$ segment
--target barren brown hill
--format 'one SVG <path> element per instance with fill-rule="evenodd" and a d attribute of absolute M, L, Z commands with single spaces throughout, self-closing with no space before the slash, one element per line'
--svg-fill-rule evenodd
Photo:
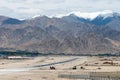
<path fill-rule="evenodd" d="M 73 18 L 68 18 L 68 20 L 63 18 L 50 18 L 46 16 L 38 17 L 33 19 L 25 20 L 23 21 L 7 17 L 0 16 L 0 50 L 11 50 L 15 51 L 19 50 L 24 51 L 35 52 L 50 53 L 54 53 L 58 54 L 61 53 L 72 54 L 91 53 L 116 53 L 120 52 L 120 45 L 119 47 L 120 39 L 120 31 L 110 27 L 113 25 L 113 22 L 113 21 L 111 22 L 111 21 L 104 25 L 97 25 L 92 23 L 84 22 L 86 21 L 81 21 L 81 19 L 70 20 L 70 19 L 74 19 L 74 15 Z M 117 22 L 114 21 L 114 23 L 115 25 L 117 23 L 118 26 L 118 21 L 120 19 L 116 18 L 112 20 L 115 20 L 117 20 Z M 119 28 L 120 30 L 120 26 L 117 27 L 117 29 Z M 72 16 L 67 16 L 70 17 Z"/>

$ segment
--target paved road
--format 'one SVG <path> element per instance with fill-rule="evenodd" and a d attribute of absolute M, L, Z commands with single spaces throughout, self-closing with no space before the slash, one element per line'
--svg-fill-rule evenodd
<path fill-rule="evenodd" d="M 34 67 L 41 67 L 53 65 L 66 63 L 74 61 L 78 59 L 79 58 L 74 58 L 67 60 L 58 62 L 50 63 L 41 65 L 31 66 Z"/>
<path fill-rule="evenodd" d="M 41 67 L 53 65 L 66 63 L 74 61 L 78 59 L 79 58 L 73 58 L 68 60 L 57 62 L 51 63 L 40 65 L 33 66 L 31 67 L 22 68 L 18 68 L 4 69 L 0 69 L 0 75 L 5 74 L 13 73 L 14 72 L 18 72 L 27 71 L 39 68 Z"/>

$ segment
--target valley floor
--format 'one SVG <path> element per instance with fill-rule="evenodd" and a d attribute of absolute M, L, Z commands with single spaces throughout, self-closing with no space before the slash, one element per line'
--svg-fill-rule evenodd
<path fill-rule="evenodd" d="M 1 59 L 0 62 L 0 79 L 3 80 L 69 80 L 69 78 L 69 76 L 74 75 L 85 75 L 90 73 L 91 72 L 119 72 L 120 70 L 120 57 L 89 57 L 71 56 L 40 56 L 42 57 L 38 57 L 32 58 L 28 60 L 11 60 Z M 66 78 L 58 77 L 61 75 L 68 75 L 68 78 Z M 58 63 L 56 62 L 60 62 L 59 64 L 57 64 L 51 65 L 51 63 Z M 51 70 L 50 67 L 51 66 L 55 68 L 55 70 Z M 72 60 L 70 59 L 74 59 L 76 60 L 69 61 L 67 60 Z M 69 62 L 61 63 L 61 62 L 65 62 L 63 61 L 67 61 Z M 48 64 L 50 65 L 45 66 L 42 65 Z M 75 79 L 70 79 L 71 80 L 77 80 Z M 40 66 L 41 64 L 42 66 Z M 39 66 L 41 67 L 38 67 Z"/>

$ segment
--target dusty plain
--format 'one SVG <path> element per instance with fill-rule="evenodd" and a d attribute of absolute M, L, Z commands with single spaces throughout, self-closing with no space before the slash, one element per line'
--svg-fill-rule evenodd
<path fill-rule="evenodd" d="M 61 74 L 87 74 L 89 72 L 109 72 L 120 71 L 120 57 L 100 57 L 92 56 L 94 57 L 80 56 L 42 56 L 38 57 L 35 57 L 27 60 L 16 60 L 0 59 L 0 80 L 69 80 L 69 79 L 63 78 L 57 77 Z M 39 67 L 35 67 L 35 66 L 47 64 L 59 62 L 69 60 L 74 58 L 78 58 L 77 59 L 69 62 L 61 63 L 52 65 L 43 66 Z M 54 69 L 50 69 L 50 66 L 52 66 L 56 68 Z M 70 79 L 71 80 L 76 80 L 74 79 Z M 75 68 L 75 69 L 72 68 L 76 67 Z M 21 70 L 22 68 L 23 70 L 23 71 Z M 19 70 L 20 68 L 20 72 Z"/>

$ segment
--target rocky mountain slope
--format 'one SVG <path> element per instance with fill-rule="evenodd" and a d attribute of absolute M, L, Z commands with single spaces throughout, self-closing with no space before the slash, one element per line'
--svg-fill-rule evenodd
<path fill-rule="evenodd" d="M 24 51 L 35 52 L 50 53 L 54 53 L 58 54 L 63 53 L 70 54 L 74 54 L 97 53 L 119 53 L 120 51 L 120 16 L 117 14 L 119 13 L 113 13 L 112 16 L 109 16 L 105 18 L 104 17 L 99 15 L 95 19 L 91 20 L 76 16 L 77 15 L 72 14 L 68 16 L 65 16 L 61 18 L 55 18 L 57 17 L 51 18 L 44 16 L 38 17 L 27 20 L 23 20 L 23 21 L 7 17 L 1 16 L 0 17 L 0 50 L 11 51 L 19 51 L 17 50 Z"/>

